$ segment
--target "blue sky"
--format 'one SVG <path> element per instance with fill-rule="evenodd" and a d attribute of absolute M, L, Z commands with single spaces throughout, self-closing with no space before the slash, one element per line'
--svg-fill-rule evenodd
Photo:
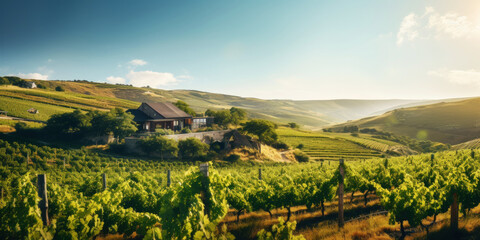
<path fill-rule="evenodd" d="M 480 2 L 471 0 L 453 1 L 414 0 L 406 1 L 247 1 L 19 1 L 7 0 L 0 3 L 0 75 L 14 75 L 30 78 L 57 80 L 83 79 L 100 82 L 123 83 L 167 89 L 191 89 L 267 99 L 384 99 L 399 98 L 420 99 L 480 96 Z"/>

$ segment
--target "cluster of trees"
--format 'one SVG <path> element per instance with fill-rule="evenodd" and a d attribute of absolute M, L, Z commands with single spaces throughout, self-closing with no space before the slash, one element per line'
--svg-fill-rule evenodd
<path fill-rule="evenodd" d="M 3 76 L 5 77 L 0 77 L 0 85 L 8 85 L 23 86 L 26 82 L 26 81 L 18 77 L 12 76 Z"/>
<path fill-rule="evenodd" d="M 138 142 L 139 147 L 147 154 L 159 154 L 162 160 L 166 157 L 170 158 L 175 157 L 185 160 L 207 160 L 209 153 L 211 153 L 209 145 L 202 142 L 198 139 L 194 138 L 188 138 L 184 140 L 179 140 L 178 142 L 172 139 L 167 138 L 163 136 L 152 136 L 145 138 Z"/>
<path fill-rule="evenodd" d="M 174 104 L 174 105 L 186 113 L 194 117 L 197 115 L 195 111 L 191 108 L 190 107 L 186 102 L 179 100 Z"/>
<path fill-rule="evenodd" d="M 345 126 L 342 128 L 328 128 L 322 130 L 325 132 L 332 132 L 349 133 L 358 133 L 359 131 L 359 127 L 355 125 L 350 125 L 352 126 Z"/>
<path fill-rule="evenodd" d="M 78 109 L 72 112 L 52 115 L 44 128 L 47 133 L 58 137 L 67 138 L 98 137 L 112 134 L 112 135 L 118 139 L 122 139 L 132 134 L 137 131 L 136 123 L 133 120 L 133 115 L 130 114 L 119 108 L 114 108 L 108 112 L 92 111 L 84 113 L 79 110 Z"/>
<path fill-rule="evenodd" d="M 14 76 L 2 76 L 4 77 L 0 77 L 0 85 L 12 85 L 22 87 L 26 86 L 26 85 L 28 81 L 25 80 L 21 78 Z M 37 88 L 44 89 L 48 88 L 47 87 L 37 81 L 35 82 L 37 87 Z M 64 87 L 58 86 L 54 89 L 57 91 L 64 91 L 63 88 Z"/>
<path fill-rule="evenodd" d="M 233 107 L 228 110 L 227 109 L 223 110 L 213 111 L 215 110 L 208 109 L 205 113 L 206 116 L 210 116 L 215 118 L 214 120 L 216 124 L 220 125 L 221 126 L 227 127 L 230 125 L 238 125 L 242 122 L 247 118 L 247 113 L 244 109 Z"/>
<path fill-rule="evenodd" d="M 278 140 L 278 135 L 275 130 L 278 126 L 272 122 L 267 120 L 258 119 L 254 119 L 252 120 L 245 122 L 247 123 L 242 124 L 241 132 L 245 133 L 246 134 L 250 134 L 255 136 L 262 142 L 271 145 L 277 142 Z"/>

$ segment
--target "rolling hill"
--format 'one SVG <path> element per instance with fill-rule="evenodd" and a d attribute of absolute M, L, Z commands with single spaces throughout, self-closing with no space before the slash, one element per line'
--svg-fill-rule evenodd
<path fill-rule="evenodd" d="M 283 100 L 266 100 L 255 98 L 246 98 L 230 95 L 204 92 L 192 90 L 166 90 L 147 88 L 141 88 L 124 85 L 116 85 L 84 81 L 51 81 L 31 80 L 46 87 L 48 89 L 26 89 L 9 86 L 0 87 L 0 98 L 5 99 L 5 104 L 0 106 L 0 110 L 5 110 L 14 115 L 20 114 L 19 117 L 34 117 L 27 114 L 24 108 L 31 106 L 39 109 L 43 116 L 34 116 L 39 120 L 44 120 L 52 113 L 69 111 L 73 108 L 88 109 L 108 109 L 112 107 L 134 108 L 144 101 L 172 101 L 182 100 L 188 103 L 196 112 L 202 112 L 209 108 L 216 109 L 239 107 L 246 109 L 249 113 L 250 117 L 266 119 L 281 123 L 296 122 L 309 129 L 319 129 L 324 126 L 349 120 L 370 116 L 377 112 L 407 104 L 423 104 L 421 100 L 319 100 L 305 101 Z M 61 86 L 66 92 L 54 92 L 56 86 Z M 11 101 L 19 102 L 20 106 L 12 106 Z M 11 111 L 13 107 L 20 108 L 21 104 L 22 108 L 15 111 Z"/>
<path fill-rule="evenodd" d="M 350 126 L 355 125 L 361 128 L 373 128 L 394 133 L 394 134 L 407 136 L 419 139 L 424 139 L 451 144 L 457 144 L 471 140 L 480 137 L 480 98 L 469 99 L 451 102 L 444 102 L 428 105 L 397 109 L 375 117 L 370 117 L 333 126 L 333 128 L 339 129 L 345 126 Z"/>

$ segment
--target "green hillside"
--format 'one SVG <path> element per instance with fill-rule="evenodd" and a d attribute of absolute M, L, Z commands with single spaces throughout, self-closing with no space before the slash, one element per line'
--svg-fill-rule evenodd
<path fill-rule="evenodd" d="M 8 115 L 18 117 L 37 120 L 46 121 L 52 114 L 61 113 L 72 111 L 77 108 L 83 110 L 107 110 L 116 107 L 125 108 L 136 108 L 140 104 L 132 101 L 99 95 L 88 95 L 71 92 L 61 92 L 43 89 L 29 89 L 12 86 L 0 86 L 0 110 L 4 111 L 8 111 Z M 32 114 L 26 111 L 31 108 L 34 108 L 38 110 L 38 114 Z"/>
<path fill-rule="evenodd" d="M 234 107 L 240 107 L 249 111 L 250 117 L 267 119 L 280 123 L 296 122 L 310 129 L 319 129 L 326 125 L 369 116 L 382 110 L 406 104 L 421 104 L 422 101 L 410 100 L 324 100 L 304 101 L 282 100 L 266 100 L 254 98 L 245 98 L 236 96 L 190 90 L 166 90 L 147 88 L 140 88 L 124 85 L 116 85 L 83 81 L 50 81 L 32 80 L 50 90 L 48 96 L 43 95 L 43 103 L 50 103 L 45 100 L 49 98 L 56 100 L 54 104 L 58 104 L 71 95 L 67 102 L 68 107 L 92 108 L 107 108 L 115 106 L 127 108 L 133 107 L 144 101 L 172 101 L 182 100 L 191 105 L 194 110 L 202 112 L 209 108 L 218 109 Z M 24 95 L 34 95 L 45 90 L 34 89 L 17 96 L 19 98 L 31 99 L 32 97 Z M 16 94 L 20 91 L 17 87 L 15 94 L 11 89 L 0 88 L 0 96 Z M 66 93 L 58 93 L 53 90 L 60 85 Z"/>
<path fill-rule="evenodd" d="M 296 147 L 300 144 L 304 145 L 302 150 L 308 154 L 313 160 L 337 160 L 341 158 L 348 160 L 353 160 L 366 159 L 386 155 L 389 150 L 403 155 L 407 154 L 411 154 L 415 153 L 404 146 L 397 143 L 379 139 L 372 138 L 366 134 L 362 134 L 357 137 L 351 136 L 349 134 L 309 132 L 286 128 L 281 127 L 277 130 L 280 140 L 285 142 L 291 146 Z"/>
<path fill-rule="evenodd" d="M 361 128 L 374 128 L 394 133 L 394 134 L 407 136 L 423 140 L 424 139 L 451 144 L 457 144 L 471 140 L 480 137 L 480 98 L 474 98 L 453 102 L 446 102 L 429 105 L 398 109 L 378 116 L 366 118 L 333 126 L 338 129 L 347 126 L 357 125 Z"/>

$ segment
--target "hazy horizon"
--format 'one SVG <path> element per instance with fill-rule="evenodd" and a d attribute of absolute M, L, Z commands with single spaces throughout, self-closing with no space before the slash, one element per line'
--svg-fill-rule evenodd
<path fill-rule="evenodd" d="M 413 1 L 389 2 L 377 1 L 288 1 L 262 2 L 252 1 L 230 2 L 219 1 L 197 2 L 145 1 L 140 2 L 118 1 L 97 2 L 93 1 L 70 2 L 56 1 L 10 1 L 3 3 L 0 12 L 0 30 L 4 36 L 0 42 L 0 74 L 47 80 L 58 79 L 84 79 L 89 81 L 128 84 L 165 89 L 187 89 L 246 97 L 276 100 L 432 100 L 454 98 L 478 97 L 480 90 L 480 3 L 472 0 L 459 2 L 451 1 Z"/>

